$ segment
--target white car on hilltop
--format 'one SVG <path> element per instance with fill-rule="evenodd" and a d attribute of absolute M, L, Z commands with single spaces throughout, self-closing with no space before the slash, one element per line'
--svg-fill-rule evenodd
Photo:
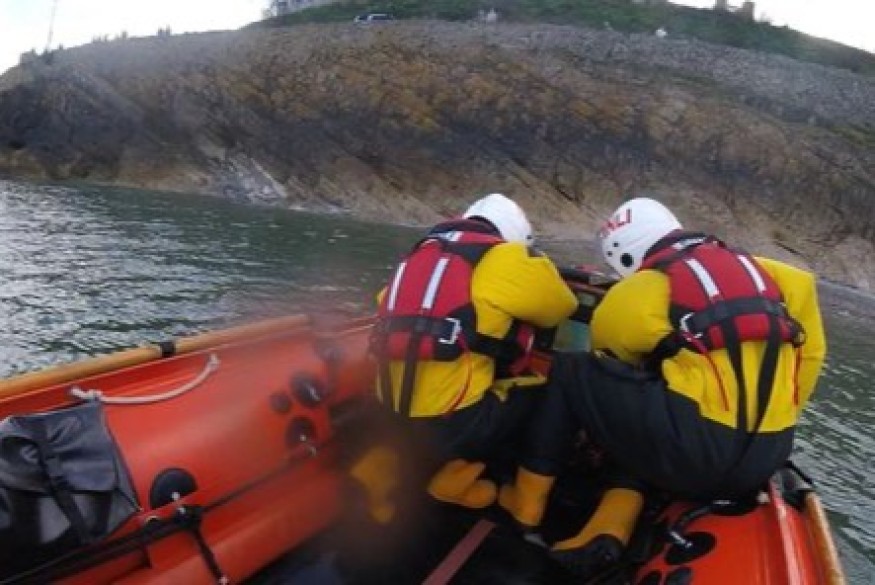
<path fill-rule="evenodd" d="M 396 19 L 391 14 L 383 13 L 368 13 L 359 15 L 354 18 L 354 22 L 358 23 L 381 22 L 388 21 L 392 21 Z"/>

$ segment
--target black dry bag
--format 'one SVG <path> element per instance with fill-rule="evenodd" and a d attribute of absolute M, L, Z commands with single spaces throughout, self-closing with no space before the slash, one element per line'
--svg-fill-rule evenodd
<path fill-rule="evenodd" d="M 50 412 L 8 417 L 0 422 L 0 576 L 6 577 L 78 548 L 98 541 L 110 534 L 139 509 L 129 475 L 116 445 L 105 423 L 102 405 L 96 401 Z"/>

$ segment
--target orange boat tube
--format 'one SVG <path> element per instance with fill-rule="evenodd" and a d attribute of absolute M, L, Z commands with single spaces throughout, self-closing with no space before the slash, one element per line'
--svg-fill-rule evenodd
<path fill-rule="evenodd" d="M 332 408 L 365 392 L 373 376 L 366 349 L 370 320 L 349 323 L 342 331 L 316 332 L 305 317 L 293 317 L 181 340 L 174 344 L 141 348 L 16 378 L 0 383 L 0 416 L 55 410 L 87 400 L 102 400 L 106 424 L 129 472 L 141 509 L 107 540 L 11 579 L 17 583 L 59 581 L 72 584 L 208 583 L 239 582 L 332 524 L 341 512 L 341 472 L 336 462 Z"/>
<path fill-rule="evenodd" d="M 373 395 L 374 366 L 367 352 L 373 319 L 352 320 L 331 328 L 317 327 L 306 317 L 288 317 L 101 357 L 0 382 L 0 418 L 31 413 L 58 413 L 68 407 L 100 401 L 102 416 L 130 478 L 138 506 L 132 516 L 107 537 L 0 580 L 0 585 L 57 582 L 75 585 L 114 583 L 129 585 L 238 583 L 333 526 L 344 511 L 344 486 L 349 481 L 338 436 L 353 405 Z M 757 502 L 698 505 L 673 502 L 656 521 L 667 529 L 650 528 L 662 543 L 635 572 L 635 584 L 688 583 L 770 585 L 841 585 L 845 581 L 822 507 L 814 491 L 781 486 L 775 481 Z M 580 281 L 574 288 L 596 305 L 601 289 Z M 550 350 L 538 355 L 538 368 L 549 370 Z M 568 340 L 582 331 L 565 331 Z"/>
<path fill-rule="evenodd" d="M 757 502 L 745 503 L 717 502 L 708 505 L 707 512 L 693 504 L 676 502 L 664 514 L 662 521 L 667 527 L 667 544 L 638 571 L 639 583 L 648 585 L 652 583 L 742 583 L 753 585 L 843 585 L 845 581 L 823 512 L 813 492 L 806 493 L 803 499 L 791 505 L 772 482 Z"/>

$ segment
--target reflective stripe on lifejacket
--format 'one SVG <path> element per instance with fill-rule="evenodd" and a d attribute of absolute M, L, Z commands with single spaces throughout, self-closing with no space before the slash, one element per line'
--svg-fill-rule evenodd
<path fill-rule="evenodd" d="M 763 293 L 766 291 L 766 285 L 759 269 L 755 268 L 750 258 L 742 255 L 737 255 L 736 257 L 746 270 L 757 288 L 758 292 Z"/>
<path fill-rule="evenodd" d="M 394 310 L 396 302 L 398 289 L 406 268 L 406 261 L 400 263 L 398 269 L 397 269 L 393 279 L 387 301 L 387 306 L 390 311 Z"/>
<path fill-rule="evenodd" d="M 439 259 L 435 268 L 431 275 L 422 301 L 421 310 L 426 311 L 430 311 L 434 308 L 434 303 L 438 288 L 451 258 L 444 256 Z"/>
<path fill-rule="evenodd" d="M 439 225 L 417 244 L 395 272 L 389 290 L 379 309 L 374 343 L 381 370 L 386 372 L 388 361 L 401 361 L 405 364 L 399 406 L 400 412 L 406 412 L 410 404 L 417 361 L 455 361 L 470 351 L 497 358 L 512 354 L 514 358 L 531 350 L 534 333 L 533 327 L 521 324 L 513 328 L 504 339 L 493 338 L 477 332 L 477 315 L 472 301 L 471 282 L 474 269 L 485 254 L 493 247 L 504 242 L 494 228 L 480 221 L 462 220 Z M 381 390 L 384 402 L 391 400 L 393 395 L 385 377 L 381 374 Z M 460 401 L 467 389 L 462 388 Z"/>
<path fill-rule="evenodd" d="M 708 272 L 697 259 L 688 259 L 683 261 L 692 271 L 704 289 L 709 299 L 715 299 L 720 297 L 721 295 L 720 291 Z"/>

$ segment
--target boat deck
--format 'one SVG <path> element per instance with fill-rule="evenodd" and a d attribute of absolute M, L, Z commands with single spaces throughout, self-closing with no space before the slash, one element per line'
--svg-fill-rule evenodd
<path fill-rule="evenodd" d="M 519 585 L 581 583 L 580 579 L 573 576 L 551 559 L 543 544 L 528 540 L 508 522 L 509 516 L 495 506 L 484 513 L 470 512 L 454 506 L 430 503 L 421 508 L 416 518 L 408 517 L 386 528 L 350 518 L 304 548 L 284 557 L 249 580 L 249 585 L 277 585 L 291 583 L 336 585 L 419 584 L 502 584 Z M 551 541 L 569 536 L 580 528 L 593 507 L 593 487 L 567 481 L 558 483 L 544 522 L 544 537 Z M 590 582 L 617 585 L 627 582 L 621 567 Z"/>

